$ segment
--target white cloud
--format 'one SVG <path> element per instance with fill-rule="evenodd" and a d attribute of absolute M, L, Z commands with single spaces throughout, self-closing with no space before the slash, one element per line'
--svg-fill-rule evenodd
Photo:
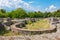
<path fill-rule="evenodd" d="M 48 8 L 51 10 L 55 9 L 56 7 L 53 5 L 52 5 Z"/>
<path fill-rule="evenodd" d="M 34 2 L 34 1 L 30 1 L 29 4 L 35 3 Z"/>
<path fill-rule="evenodd" d="M 24 2 L 21 0 L 0 0 L 0 6 L 5 7 L 11 7 L 9 8 L 14 7 L 21 6 L 19 4 Z"/>
<path fill-rule="evenodd" d="M 29 4 L 25 2 L 22 4 L 25 6 L 29 6 Z"/>
<path fill-rule="evenodd" d="M 33 1 L 28 2 L 28 3 L 22 0 L 0 0 L 0 8 L 6 7 L 11 8 L 17 8 L 21 7 L 29 10 L 34 10 L 35 11 L 39 10 L 39 9 L 32 6 L 31 7 L 31 3 L 33 3 Z"/>
<path fill-rule="evenodd" d="M 4 0 L 0 0 L 0 6 L 12 7 L 9 5 L 12 4 L 8 1 L 6 0 L 2 1 Z"/>
<path fill-rule="evenodd" d="M 45 11 L 53 11 L 57 8 L 56 7 L 55 5 L 51 5 L 47 8 L 45 8 Z"/>
<path fill-rule="evenodd" d="M 45 8 L 45 11 L 48 11 L 48 8 Z"/>

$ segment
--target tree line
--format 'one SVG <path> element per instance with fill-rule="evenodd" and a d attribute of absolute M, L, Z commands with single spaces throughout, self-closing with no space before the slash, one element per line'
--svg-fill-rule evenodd
<path fill-rule="evenodd" d="M 42 18 L 55 17 L 60 17 L 60 9 L 56 10 L 58 11 L 50 12 L 43 12 L 39 11 L 37 12 L 35 11 L 31 12 L 33 11 L 28 12 L 22 8 L 18 8 L 10 12 L 5 11 L 7 10 L 1 9 L 0 10 L 0 18 L 5 18 L 9 17 L 12 18 Z"/>

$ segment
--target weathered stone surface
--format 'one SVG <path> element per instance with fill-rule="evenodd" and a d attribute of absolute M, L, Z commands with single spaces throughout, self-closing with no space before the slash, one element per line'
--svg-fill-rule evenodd
<path fill-rule="evenodd" d="M 40 31 L 38 30 L 38 31 L 34 30 L 32 32 L 31 30 L 25 30 L 25 29 L 22 29 L 20 28 L 20 29 L 13 29 L 15 31 L 16 30 L 16 31 L 19 31 L 20 33 L 22 33 L 22 34 L 36 34 L 36 35 L 29 35 L 29 36 L 27 35 L 26 36 L 23 35 L 22 37 L 20 34 L 19 36 L 11 36 L 9 37 L 9 36 L 0 36 L 0 40 L 60 40 L 60 24 L 57 25 L 54 24 L 53 25 L 56 25 L 52 27 L 56 27 L 56 28 L 53 29 L 53 30 L 51 29 L 51 30 Z M 18 23 L 17 25 L 19 24 L 19 28 L 21 26 L 23 27 L 22 25 L 25 25 L 26 24 L 25 21 L 22 22 L 22 21 L 19 21 L 17 22 Z M 2 23 L 0 23 L 0 29 L 2 29 L 4 26 Z M 19 23 L 18 22 L 21 22 L 21 24 Z M 51 20 L 50 20 L 50 23 L 51 23 Z M 14 27 L 14 26 L 11 26 Z M 36 19 L 38 21 L 38 20 Z M 53 21 L 52 21 L 53 22 Z M 9 22 L 10 23 L 10 22 Z M 7 23 L 8 24 L 8 23 Z M 57 27 L 56 27 L 57 26 Z M 1 27 L 2 27 L 2 28 Z"/>
<path fill-rule="evenodd" d="M 20 33 L 29 35 L 28 34 L 34 34 L 35 35 L 35 34 L 52 33 L 52 32 L 56 32 L 57 30 L 56 26 L 51 26 L 51 28 L 48 28 L 48 29 L 42 29 L 42 30 L 28 30 L 28 29 L 23 29 L 23 27 L 25 27 L 26 24 L 24 20 L 23 21 L 20 21 L 20 23 L 18 23 L 14 27 L 19 27 L 15 29 L 15 28 L 13 28 L 14 31 L 17 29 L 17 30 Z M 32 20 L 35 20 L 33 17 Z M 35 21 L 32 21 L 35 22 Z M 39 19 L 39 18 L 38 18 Z M 19 28 L 19 29 L 18 29 Z"/>
<path fill-rule="evenodd" d="M 53 18 L 53 24 L 56 24 L 60 23 L 58 19 L 57 18 Z"/>
<path fill-rule="evenodd" d="M 24 29 L 20 28 L 20 29 L 15 28 L 14 31 L 17 29 L 18 32 L 22 34 L 31 35 L 39 34 L 48 33 L 52 33 L 57 31 L 57 29 L 58 28 L 54 27 L 50 29 L 46 29 L 42 30 L 44 29 L 40 30 L 32 30 Z M 20 25 L 19 24 L 19 26 L 20 26 Z"/>
<path fill-rule="evenodd" d="M 10 21 L 3 23 L 7 26 L 12 26 L 10 25 L 15 24 L 11 21 Z"/>
<path fill-rule="evenodd" d="M 20 22 L 20 23 L 15 25 L 15 26 L 20 28 L 25 27 L 25 22 Z"/>
<path fill-rule="evenodd" d="M 35 19 L 33 18 L 29 19 L 33 22 L 35 22 Z"/>
<path fill-rule="evenodd" d="M 3 24 L 0 22 L 0 31 L 4 29 L 5 28 Z"/>
<path fill-rule="evenodd" d="M 3 18 L 0 18 L 0 22 L 2 23 L 3 22 Z"/>
<path fill-rule="evenodd" d="M 7 21 L 11 21 L 12 19 L 11 18 L 7 18 Z"/>
<path fill-rule="evenodd" d="M 22 23 L 23 21 L 26 25 L 27 24 L 27 20 L 23 20 Z"/>

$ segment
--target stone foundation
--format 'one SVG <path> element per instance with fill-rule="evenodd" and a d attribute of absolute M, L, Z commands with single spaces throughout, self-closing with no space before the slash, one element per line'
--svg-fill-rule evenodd
<path fill-rule="evenodd" d="M 45 29 L 35 30 L 31 30 L 20 28 L 15 27 L 15 28 L 12 29 L 12 31 L 16 32 L 17 31 L 21 34 L 30 35 L 41 34 L 45 33 L 49 33 L 56 32 L 57 31 L 57 27 L 53 27 Z"/>

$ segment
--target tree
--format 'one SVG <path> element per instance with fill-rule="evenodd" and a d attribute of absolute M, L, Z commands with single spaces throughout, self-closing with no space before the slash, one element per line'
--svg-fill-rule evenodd
<path fill-rule="evenodd" d="M 28 13 L 30 18 L 38 18 L 43 17 L 43 13 L 39 11 L 37 12 L 30 12 Z"/>
<path fill-rule="evenodd" d="M 6 10 L 2 9 L 0 9 L 0 16 L 1 18 L 5 18 L 6 16 Z"/>
<path fill-rule="evenodd" d="M 14 18 L 23 18 L 27 17 L 27 14 L 25 10 L 21 8 L 19 8 L 15 10 L 10 12 L 8 15 L 9 17 Z"/>
<path fill-rule="evenodd" d="M 28 17 L 30 18 L 34 18 L 34 12 L 28 12 Z"/>
<path fill-rule="evenodd" d="M 50 12 L 45 12 L 44 15 L 44 17 L 52 17 L 52 13 Z"/>
<path fill-rule="evenodd" d="M 39 11 L 37 13 L 37 17 L 39 18 L 43 18 L 43 13 Z"/>
<path fill-rule="evenodd" d="M 21 8 L 18 8 L 10 12 L 6 12 L 6 10 L 2 9 L 0 9 L 0 18 L 10 17 L 11 18 L 24 18 L 28 17 L 33 18 L 43 18 L 44 17 L 45 18 L 54 16 L 52 17 L 60 17 L 60 9 L 56 10 L 58 11 L 50 12 L 44 12 L 44 13 L 39 11 L 37 12 L 35 11 L 26 13 L 28 12 L 26 11 L 25 10 Z"/>
<path fill-rule="evenodd" d="M 60 17 L 60 8 L 59 10 L 52 12 L 54 13 L 54 17 Z"/>
<path fill-rule="evenodd" d="M 0 9 L 1 14 L 2 13 L 6 13 L 6 10 L 2 9 Z"/>

